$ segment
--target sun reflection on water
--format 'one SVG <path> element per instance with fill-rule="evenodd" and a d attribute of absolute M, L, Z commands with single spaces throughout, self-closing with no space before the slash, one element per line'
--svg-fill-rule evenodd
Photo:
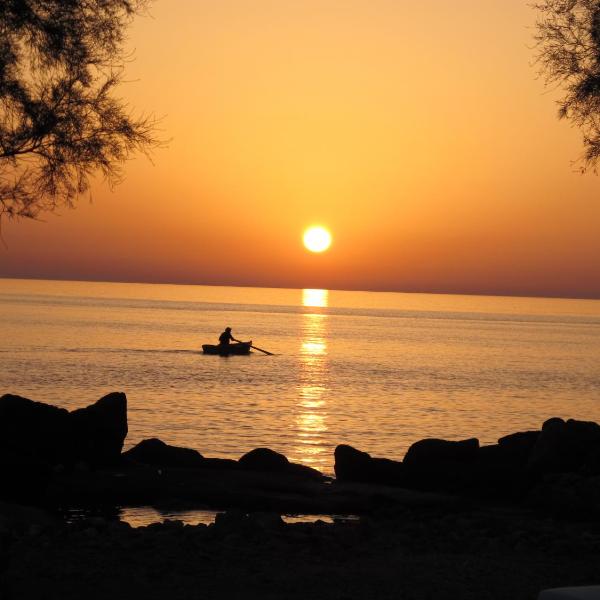
<path fill-rule="evenodd" d="M 310 341 L 302 342 L 301 351 L 302 354 L 310 357 L 320 355 L 326 355 L 326 344 L 322 340 L 316 341 L 312 340 Z M 316 315 L 306 315 L 305 316 L 313 317 Z"/>
<path fill-rule="evenodd" d="M 327 315 L 320 313 L 307 313 L 302 315 L 300 355 L 300 371 L 296 420 L 296 443 L 294 460 L 321 469 L 327 462 L 328 450 L 324 444 L 327 431 L 327 400 L 329 371 L 327 357 Z M 302 296 L 302 305 L 306 307 L 326 308 L 328 303 L 328 290 L 304 289 Z"/>
<path fill-rule="evenodd" d="M 328 307 L 328 290 L 322 289 L 302 289 L 302 305 L 306 307 Z"/>

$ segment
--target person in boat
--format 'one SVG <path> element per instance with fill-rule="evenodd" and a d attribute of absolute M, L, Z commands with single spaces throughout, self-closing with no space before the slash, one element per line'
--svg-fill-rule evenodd
<path fill-rule="evenodd" d="M 229 345 L 231 341 L 239 343 L 241 343 L 241 342 L 233 337 L 231 331 L 231 327 L 226 327 L 219 337 L 219 341 L 220 345 L 225 346 Z"/>

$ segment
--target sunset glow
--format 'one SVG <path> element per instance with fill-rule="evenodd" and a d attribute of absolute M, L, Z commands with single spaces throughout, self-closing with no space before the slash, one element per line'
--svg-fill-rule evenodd
<path fill-rule="evenodd" d="M 211 600 L 246 598 L 493 598 L 599 598 L 592 584 L 600 549 L 597 527 L 600 400 L 600 0 L 258 0 L 0 0 L 0 412 L 2 565 L 0 589 L 23 600 L 97 597 L 187 600 L 206 590 Z"/>
<path fill-rule="evenodd" d="M 124 165 L 124 182 L 111 192 L 98 177 L 90 203 L 83 199 L 75 210 L 44 216 L 41 222 L 4 222 L 0 247 L 0 276 L 341 289 L 600 297 L 599 177 L 577 173 L 572 163 L 581 153 L 580 132 L 557 119 L 553 91 L 546 91 L 533 66 L 532 29 L 537 14 L 526 1 L 434 0 L 428 3 L 376 2 L 221 2 L 201 3 L 176 1 L 153 3 L 151 18 L 136 18 L 128 43 L 136 58 L 127 64 L 126 83 L 119 92 L 135 109 L 159 115 L 167 146 L 154 152 L 151 162 L 141 157 Z M 301 230 L 315 219 L 329 228 L 335 238 L 330 250 L 314 256 L 301 244 Z"/>

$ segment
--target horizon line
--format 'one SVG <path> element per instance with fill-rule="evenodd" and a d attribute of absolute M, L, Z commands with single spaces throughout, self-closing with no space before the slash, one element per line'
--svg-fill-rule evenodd
<path fill-rule="evenodd" d="M 294 289 L 298 290 L 311 289 L 321 289 L 329 291 L 376 293 L 413 294 L 423 294 L 434 295 L 514 298 L 549 299 L 580 300 L 599 301 L 600 296 L 567 296 L 555 294 L 537 295 L 515 292 L 511 293 L 469 292 L 454 292 L 421 290 L 377 289 L 345 288 L 297 287 L 270 285 L 235 284 L 161 281 L 152 281 L 113 279 L 114 280 L 100 279 L 25 276 L 13 277 L 0 275 L 0 280 L 4 279 L 36 281 L 54 281 L 88 283 L 109 283 L 143 285 L 164 285 L 187 286 L 222 287 L 254 288 L 271 289 Z"/>

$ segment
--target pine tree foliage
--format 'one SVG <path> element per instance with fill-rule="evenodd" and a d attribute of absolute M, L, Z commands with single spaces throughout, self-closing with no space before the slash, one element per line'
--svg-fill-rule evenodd
<path fill-rule="evenodd" d="M 591 168 L 596 171 L 600 157 L 600 0 L 544 0 L 533 5 L 539 12 L 536 35 L 538 53 L 537 58 L 543 75 L 550 84 L 559 84 L 565 92 L 559 103 L 559 117 L 567 119 L 581 129 L 583 136 L 584 152 L 581 163 L 583 171 Z"/>
<path fill-rule="evenodd" d="M 115 96 L 115 90 L 122 80 L 126 58 L 124 48 L 126 30 L 135 16 L 146 10 L 148 0 L 0 0 L 0 216 L 36 218 L 41 212 L 55 210 L 60 206 L 73 206 L 77 199 L 89 189 L 91 176 L 99 172 L 113 185 L 122 179 L 124 162 L 135 152 L 148 152 L 157 142 L 154 136 L 155 122 L 151 117 L 135 117 L 124 102 Z"/>

